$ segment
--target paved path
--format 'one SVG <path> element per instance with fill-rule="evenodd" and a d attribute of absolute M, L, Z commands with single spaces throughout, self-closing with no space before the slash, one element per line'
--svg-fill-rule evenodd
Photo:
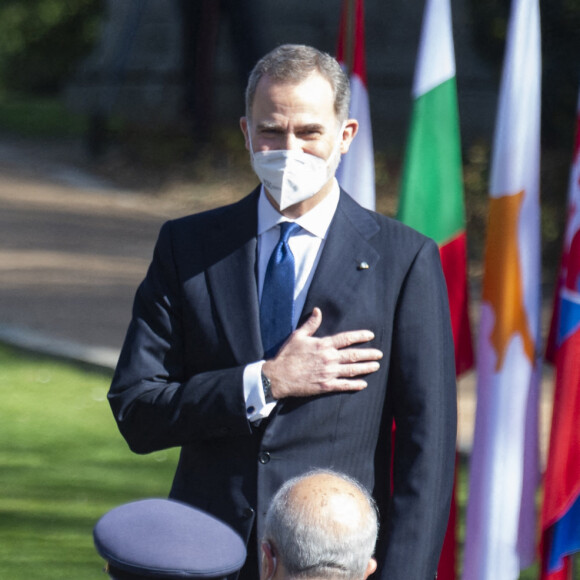
<path fill-rule="evenodd" d="M 11 331 L 21 337 L 48 337 L 56 344 L 65 340 L 73 345 L 109 350 L 109 360 L 119 348 L 130 311 L 132 294 L 146 269 L 156 231 L 164 217 L 151 210 L 141 195 L 118 192 L 108 184 L 84 173 L 73 165 L 62 164 L 54 151 L 41 151 L 36 147 L 0 143 L 0 321 L 3 332 Z"/>
<path fill-rule="evenodd" d="M 175 186 L 169 195 L 122 190 L 88 170 L 81 146 L 74 142 L 45 142 L 9 141 L 0 139 L 0 338 L 58 352 L 73 352 L 75 356 L 113 366 L 129 320 L 133 295 L 147 268 L 159 228 L 166 219 L 207 208 L 220 202 L 228 192 L 218 185 L 187 197 Z"/>
<path fill-rule="evenodd" d="M 55 143 L 37 143 L 8 141 L 0 139 L 0 339 L 32 349 L 81 360 L 109 368 L 114 367 L 129 319 L 134 292 L 146 271 L 159 227 L 166 219 L 225 203 L 236 185 L 205 187 L 197 192 L 190 184 L 185 195 L 178 189 L 162 196 L 140 191 L 126 191 L 97 176 L 87 168 L 81 148 L 75 142 Z M 472 441 L 475 406 L 473 374 L 459 381 L 459 447 L 468 452 Z M 551 377 L 548 369 L 543 389 L 542 422 L 544 449 L 550 411 Z"/>

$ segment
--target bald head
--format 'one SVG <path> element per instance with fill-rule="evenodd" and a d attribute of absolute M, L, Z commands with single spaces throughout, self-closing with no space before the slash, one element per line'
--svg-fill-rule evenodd
<path fill-rule="evenodd" d="M 362 491 L 350 481 L 331 473 L 324 472 L 311 475 L 299 480 L 289 489 L 288 500 L 295 510 L 301 513 L 305 523 L 322 526 L 337 535 L 358 531 L 368 517 L 372 509 L 367 499 Z"/>
<path fill-rule="evenodd" d="M 362 580 L 375 570 L 376 564 L 372 558 L 378 529 L 376 508 L 374 502 L 367 491 L 355 481 L 343 475 L 329 471 L 315 471 L 289 481 L 280 489 L 274 498 L 267 514 L 263 547 L 266 559 L 268 550 L 272 551 L 278 574 L 271 577 L 290 579 L 294 578 Z M 269 577 L 263 573 L 263 580 Z"/>

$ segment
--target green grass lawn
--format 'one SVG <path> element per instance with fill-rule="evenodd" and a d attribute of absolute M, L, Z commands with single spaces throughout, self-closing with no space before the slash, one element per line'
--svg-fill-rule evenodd
<path fill-rule="evenodd" d="M 104 580 L 103 562 L 93 547 L 92 529 L 99 517 L 117 505 L 143 497 L 167 497 L 177 459 L 177 450 L 141 456 L 131 453 L 118 432 L 106 399 L 110 376 L 70 364 L 25 354 L 0 345 L 0 579 L 21 580 Z M 458 477 L 459 541 L 463 539 L 465 506 L 467 495 L 467 467 L 462 461 Z M 522 573 L 521 580 L 534 580 L 538 577 L 536 566 Z M 580 570 L 576 569 L 575 579 L 580 580 Z"/>
<path fill-rule="evenodd" d="M 110 377 L 60 362 L 25 355 L 0 347 L 0 543 L 0 578 L 15 580 L 47 579 L 62 580 L 104 580 L 103 562 L 93 548 L 92 529 L 98 518 L 111 508 L 122 503 L 146 497 L 164 497 L 168 494 L 177 458 L 177 450 L 145 456 L 132 454 L 117 430 L 106 399 Z"/>

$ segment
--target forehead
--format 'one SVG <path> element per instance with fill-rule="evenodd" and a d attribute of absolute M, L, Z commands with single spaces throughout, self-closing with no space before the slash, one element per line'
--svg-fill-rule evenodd
<path fill-rule="evenodd" d="M 334 92 L 330 82 L 317 72 L 313 72 L 302 81 L 295 83 L 277 81 L 267 76 L 262 77 L 258 83 L 252 106 L 252 117 L 255 122 L 279 120 L 330 123 L 337 121 L 334 106 Z"/>

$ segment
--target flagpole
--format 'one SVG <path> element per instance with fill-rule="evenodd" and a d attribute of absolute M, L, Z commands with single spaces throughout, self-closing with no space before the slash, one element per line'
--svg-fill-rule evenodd
<path fill-rule="evenodd" d="M 345 0 L 346 4 L 345 33 L 345 40 L 344 63 L 346 67 L 346 72 L 349 77 L 353 70 L 354 60 L 354 49 L 355 27 L 355 0 Z"/>

